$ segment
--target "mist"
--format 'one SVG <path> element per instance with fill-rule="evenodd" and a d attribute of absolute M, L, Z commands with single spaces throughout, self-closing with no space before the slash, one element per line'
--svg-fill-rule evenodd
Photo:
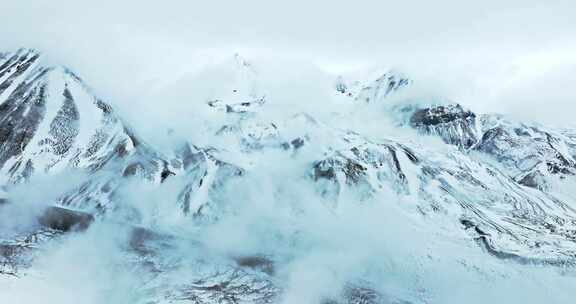
<path fill-rule="evenodd" d="M 572 38 L 576 28 L 573 4 L 569 0 L 546 3 L 535 1 L 487 1 L 473 5 L 448 0 L 432 3 L 362 1 L 353 5 L 345 2 L 319 1 L 312 3 L 299 1 L 288 4 L 273 4 L 257 0 L 240 3 L 184 1 L 175 0 L 158 3 L 100 1 L 96 4 L 82 5 L 74 1 L 26 0 L 4 4 L 0 17 L 0 44 L 7 50 L 23 47 L 39 48 L 56 63 L 70 66 L 89 83 L 98 94 L 119 107 L 127 109 L 140 104 L 150 90 L 168 86 L 186 75 L 239 53 L 249 60 L 275 61 L 288 72 L 294 59 L 337 73 L 373 67 L 400 68 L 413 78 L 420 78 L 442 89 L 449 98 L 483 111 L 515 113 L 530 95 L 530 101 L 540 102 L 554 109 L 570 107 L 572 100 L 567 87 L 532 89 L 534 84 L 555 83 L 559 80 L 574 82 L 574 73 L 566 73 L 567 67 L 576 63 L 576 47 Z M 553 110 L 547 115 L 524 108 L 525 116 L 539 120 L 559 119 L 563 123 L 569 123 L 570 119 Z M 172 104 L 183 104 L 182 100 L 173 97 Z M 547 98 L 549 92 L 562 98 Z M 145 103 L 158 103 L 156 98 Z"/>
<path fill-rule="evenodd" d="M 389 186 L 366 194 L 365 188 L 341 187 L 336 198 L 323 194 L 311 176 L 314 163 L 347 146 L 341 139 L 343 131 L 376 141 L 393 140 L 429 149 L 438 155 L 454 155 L 458 150 L 435 137 L 419 135 L 388 114 L 401 104 L 456 102 L 478 113 L 502 113 L 514 119 L 563 126 L 572 125 L 576 99 L 572 85 L 576 80 L 576 5 L 571 1 L 484 1 L 480 3 L 404 1 L 293 1 L 281 4 L 264 1 L 225 2 L 177 1 L 152 2 L 106 0 L 94 2 L 28 0 L 3 3 L 0 9 L 0 52 L 25 47 L 40 49 L 45 63 L 70 67 L 96 95 L 111 104 L 120 119 L 161 156 L 175 159 L 174 150 L 188 144 L 210 151 L 210 157 L 241 167 L 243 176 L 227 180 L 217 191 L 210 188 L 206 205 L 213 218 L 204 222 L 184 213 L 176 203 L 181 190 L 190 183 L 190 177 L 179 171 L 162 183 L 127 177 L 114 190 L 114 211 L 98 218 L 86 231 L 58 235 L 55 241 L 34 247 L 29 273 L 19 278 L 0 277 L 0 303 L 173 303 L 161 297 L 185 298 L 183 291 L 192 284 L 234 269 L 238 257 L 266 257 L 274 267 L 273 286 L 280 289 L 278 303 L 315 303 L 338 298 L 349 286 L 368 286 L 393 303 L 572 303 L 576 283 L 574 269 L 508 262 L 489 256 L 461 226 L 458 213 L 422 213 L 417 194 L 400 194 Z M 0 204 L 0 237 L 4 239 L 39 228 L 37 219 L 45 209 L 90 178 L 85 171 L 72 169 L 33 177 L 29 182 L 4 188 L 3 198 L 18 204 Z M 353 78 L 359 75 L 369 80 L 386 71 L 394 71 L 415 82 L 411 89 L 388 98 L 384 104 L 357 105 L 333 91 L 337 77 Z M 252 136 L 253 125 L 272 126 L 284 142 L 305 137 L 306 145 L 290 152 L 265 146 L 260 150 L 245 152 L 245 139 L 237 134 L 216 136 L 223 126 L 233 126 Z M 209 101 L 247 102 L 261 97 L 267 103 L 250 115 L 251 121 L 208 106 Z M 162 236 L 143 254 L 132 248 L 132 231 L 139 229 Z M 557 192 L 573 203 L 572 181 L 558 181 Z"/>
<path fill-rule="evenodd" d="M 415 198 L 399 196 L 394 191 L 384 191 L 360 204 L 354 191 L 340 197 L 336 203 L 320 195 L 303 174 L 304 167 L 282 165 L 284 154 L 263 159 L 266 169 L 258 168 L 243 178 L 227 185 L 218 195 L 218 205 L 225 211 L 216 223 L 199 226 L 192 221 L 177 216 L 166 195 L 174 192 L 174 185 L 169 183 L 156 186 L 131 184 L 120 198 L 127 208 L 136 208 L 141 217 L 126 218 L 121 211 L 94 224 L 85 233 L 62 236 L 57 242 L 41 248 L 34 265 L 35 272 L 20 279 L 0 281 L 0 300 L 7 302 L 77 303 L 80 296 L 83 303 L 148 303 L 155 291 L 184 286 L 198 274 L 219 272 L 219 264 L 234 256 L 273 256 L 275 276 L 281 280 L 281 303 L 317 303 L 328 298 L 337 298 L 345 286 L 364 283 L 392 299 L 422 303 L 476 303 L 516 301 L 523 303 L 569 303 L 572 298 L 566 291 L 575 287 L 573 271 L 510 263 L 489 257 L 457 225 L 457 221 L 443 215 L 425 216 L 416 211 L 417 205 L 410 202 Z M 164 249 L 160 263 L 153 267 L 137 262 L 142 258 L 128 249 L 130 227 L 127 223 L 176 236 L 176 241 Z M 160 265 L 166 268 L 159 274 L 154 268 Z"/>

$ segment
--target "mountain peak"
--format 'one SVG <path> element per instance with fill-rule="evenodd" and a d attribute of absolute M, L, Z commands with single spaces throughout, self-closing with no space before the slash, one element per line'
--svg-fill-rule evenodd
<path fill-rule="evenodd" d="M 173 98 L 182 103 L 196 102 L 194 111 L 183 110 L 185 137 L 194 132 L 203 134 L 196 140 L 162 132 L 160 136 L 173 138 L 179 144 L 164 150 L 139 140 L 138 129 L 129 128 L 114 109 L 93 93 L 80 77 L 64 66 L 47 64 L 36 50 L 22 49 L 0 58 L 0 207 L 19 205 L 13 194 L 20 184 L 31 189 L 34 177 L 45 176 L 56 185 L 69 177 L 57 173 L 81 172 L 86 179 L 52 197 L 40 196 L 48 208 L 23 237 L 0 243 L 0 277 L 8 265 L 10 274 L 26 273 L 35 267 L 32 251 L 46 243 L 59 242 L 66 233 L 78 233 L 72 241 L 99 239 L 111 240 L 109 233 L 127 232 L 128 238 L 112 238 L 115 246 L 93 246 L 120 250 L 111 264 L 137 268 L 135 282 L 144 289 L 143 304 L 188 300 L 198 302 L 277 303 L 294 270 L 311 267 L 322 275 L 338 273 L 341 287 L 335 291 L 330 280 L 327 303 L 429 303 L 430 296 L 421 287 L 421 268 L 433 274 L 449 260 L 466 275 L 480 275 L 481 280 L 505 277 L 520 270 L 517 266 L 538 265 L 566 270 L 576 264 L 574 197 L 555 189 L 553 182 L 574 180 L 576 171 L 576 133 L 514 121 L 498 115 L 479 114 L 450 101 L 427 104 L 401 94 L 413 84 L 411 78 L 392 70 L 365 78 L 337 77 L 335 87 L 324 77 L 305 79 L 302 88 L 284 80 L 287 91 L 265 91 L 261 79 L 250 62 L 239 55 L 185 78 L 153 99 L 154 110 L 165 111 L 165 102 Z M 403 260 L 413 255 L 401 272 L 417 264 L 412 297 L 390 296 L 377 288 L 369 274 L 388 273 L 389 258 Z M 354 273 L 342 272 L 341 256 L 332 261 L 334 249 L 351 253 Z M 192 264 L 191 277 L 182 276 L 181 268 Z M 316 94 L 307 87 L 316 85 L 326 94 Z M 423 240 L 431 238 L 433 247 L 421 248 Z M 287 272 L 276 277 L 274 268 Z M 59 250 L 68 250 L 68 238 Z M 154 122 L 145 121 L 153 128 L 160 128 Z M 297 102 L 314 105 L 301 108 Z M 421 246 L 403 249 L 406 244 Z"/>

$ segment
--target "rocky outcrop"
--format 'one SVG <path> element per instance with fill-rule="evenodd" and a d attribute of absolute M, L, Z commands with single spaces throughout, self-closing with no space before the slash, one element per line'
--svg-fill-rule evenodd
<path fill-rule="evenodd" d="M 476 116 L 473 112 L 463 109 L 459 104 L 454 105 L 440 106 L 416 110 L 411 116 L 410 121 L 411 126 L 426 134 L 440 136 L 446 142 L 466 149 L 475 145 L 478 141 L 478 134 L 476 122 Z"/>
<path fill-rule="evenodd" d="M 575 175 L 575 159 L 574 140 L 558 132 L 544 128 L 535 124 L 525 124 L 512 121 L 501 116 L 492 114 L 478 115 L 456 104 L 415 110 L 411 115 L 410 125 L 424 134 L 438 136 L 449 144 L 455 145 L 466 150 L 483 152 L 490 157 L 517 182 L 525 186 L 545 190 L 549 188 L 549 181 L 552 176 L 562 177 Z"/>

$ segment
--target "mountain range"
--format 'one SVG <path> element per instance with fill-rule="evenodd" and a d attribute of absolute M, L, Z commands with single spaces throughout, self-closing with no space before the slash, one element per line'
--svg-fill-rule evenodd
<path fill-rule="evenodd" d="M 0 203 L 0 220 L 16 224 L 0 226 L 0 284 L 9 287 L 3 293 L 21 296 L 20 286 L 48 285 L 38 293 L 63 285 L 62 294 L 72 295 L 76 273 L 86 272 L 79 281 L 98 285 L 101 268 L 127 273 L 117 277 L 122 283 L 88 294 L 85 303 L 450 303 L 432 283 L 436 265 L 447 263 L 478 280 L 482 291 L 494 280 L 521 280 L 525 271 L 543 280 L 538 271 L 551 272 L 570 283 L 576 261 L 576 201 L 570 190 L 576 174 L 576 129 L 549 127 L 492 113 L 477 113 L 450 99 L 428 99 L 412 95 L 418 84 L 407 75 L 391 70 L 361 80 L 338 74 L 325 89 L 331 101 L 303 100 L 297 93 L 294 103 L 319 105 L 320 111 L 288 111 L 261 87 L 259 68 L 237 54 L 224 65 L 232 81 L 206 84 L 221 89 L 205 100 L 189 100 L 210 115 L 221 117 L 201 131 L 209 144 L 181 139 L 169 151 L 157 147 L 121 116 L 112 104 L 99 98 L 85 81 L 67 67 L 48 65 L 40 52 L 28 48 L 0 55 L 0 179 L 4 197 Z M 108 255 L 103 263 L 84 267 L 82 260 L 93 261 L 94 256 Z M 18 201 L 26 192 L 39 192 L 33 199 Z M 73 268 L 62 266 L 62 257 L 70 257 Z M 408 269 L 394 262 L 405 257 Z M 549 303 L 567 303 L 561 298 L 551 298 Z M 200 119 L 201 113 L 190 113 L 190 120 Z M 60 304 L 69 299 L 58 293 Z M 545 288 L 547 297 L 555 290 Z M 547 280 L 533 284 L 547 286 Z"/>

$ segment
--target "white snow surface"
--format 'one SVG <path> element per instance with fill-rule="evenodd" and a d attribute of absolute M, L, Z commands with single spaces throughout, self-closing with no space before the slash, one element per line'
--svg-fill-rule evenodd
<path fill-rule="evenodd" d="M 559 130 L 490 114 L 476 113 L 470 125 L 447 121 L 420 129 L 409 119 L 417 110 L 451 102 L 447 99 L 423 98 L 408 76 L 391 69 L 376 76 L 345 75 L 337 79 L 311 68 L 300 73 L 289 66 L 282 77 L 271 77 L 280 71 L 259 66 L 236 54 L 228 61 L 186 77 L 155 92 L 152 99 L 159 112 L 177 110 L 169 116 L 143 116 L 155 130 L 141 137 L 111 106 L 104 107 L 86 84 L 64 67 L 53 67 L 34 82 L 36 87 L 45 86 L 45 112 L 27 145 L 6 161 L 0 171 L 9 205 L 31 207 L 54 205 L 92 213 L 96 221 L 85 231 L 51 234 L 46 239 L 30 237 L 36 225 L 3 243 L 24 249 L 10 260 L 0 246 L 0 303 L 88 303 L 554 303 L 572 303 L 576 262 L 576 197 L 573 193 L 576 141 L 570 130 Z M 77 128 L 68 149 L 62 154 L 42 144 L 47 139 L 56 140 L 50 128 L 67 100 L 63 90 L 69 90 L 77 110 L 78 122 L 56 126 L 63 129 Z M 43 67 L 40 58 L 0 94 L 0 104 Z M 519 178 L 537 172 L 543 187 L 535 187 Z M 24 176 L 24 166 L 10 170 L 16 163 L 35 165 L 31 176 Z M 0 219 L 8 220 L 7 215 L 20 210 L 0 206 Z M 473 136 L 471 146 L 450 143 L 448 139 L 466 139 Z M 53 188 L 49 195 L 24 195 L 29 191 Z M 171 117 L 170 123 L 154 125 L 152 117 Z M 143 245 L 132 237 L 135 230 L 147 235 Z M 70 172 L 81 172 L 84 177 L 64 181 Z M 372 292 L 374 296 L 350 296 L 361 291 Z M 337 83 L 346 84 L 347 90 L 338 91 Z M 493 142 L 486 134 L 499 134 Z M 169 148 L 154 144 L 170 142 Z M 0 75 L 0 85 L 9 77 Z M 444 119 L 442 114 L 429 119 Z"/>

